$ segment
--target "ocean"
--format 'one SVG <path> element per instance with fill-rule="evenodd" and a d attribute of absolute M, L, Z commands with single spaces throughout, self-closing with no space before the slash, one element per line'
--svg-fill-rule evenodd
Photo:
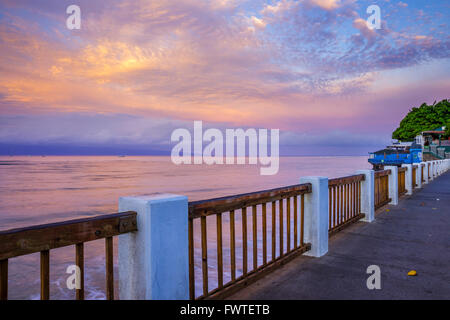
<path fill-rule="evenodd" d="M 110 156 L 49 156 L 45 157 L 31 156 L 1 156 L 0 161 L 0 231 L 15 228 L 117 212 L 118 200 L 120 196 L 141 195 L 156 193 L 169 193 L 185 195 L 192 201 L 250 192 L 296 184 L 302 176 L 327 176 L 331 178 L 353 174 L 356 170 L 371 168 L 367 160 L 367 156 L 331 157 L 281 157 L 278 175 L 261 176 L 258 165 L 174 165 L 168 156 L 129 156 L 124 157 Z M 9 299 L 39 299 L 39 253 L 10 259 L 9 265 Z M 105 274 L 104 241 L 98 240 L 85 244 L 85 291 L 86 299 L 105 299 Z M 75 291 L 67 289 L 66 282 L 69 275 L 66 271 L 67 267 L 75 263 L 75 248 L 71 246 L 50 251 L 50 299 L 74 299 Z M 201 275 L 200 259 L 196 259 L 196 274 Z M 210 273 L 213 278 L 214 272 L 214 259 L 211 259 Z M 215 231 L 215 224 L 211 220 L 207 228 Z M 114 239 L 115 256 L 117 260 L 117 238 Z M 117 296 L 118 269 L 115 269 L 116 289 Z M 196 257 L 199 253 L 198 242 L 196 238 Z M 215 253 L 213 244 L 211 244 L 211 257 Z M 197 292 L 201 291 L 199 282 Z M 211 289 L 215 285 L 212 280 Z"/>

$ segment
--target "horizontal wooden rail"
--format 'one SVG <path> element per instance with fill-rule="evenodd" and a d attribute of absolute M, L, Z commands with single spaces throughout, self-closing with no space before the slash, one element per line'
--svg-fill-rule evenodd
<path fill-rule="evenodd" d="M 112 237 L 137 230 L 136 212 L 124 212 L 66 221 L 14 229 L 4 231 L 0 231 L 0 300 L 6 300 L 8 296 L 8 259 L 19 256 L 40 252 L 41 300 L 47 300 L 51 297 L 49 288 L 50 280 L 50 250 L 71 245 L 76 245 L 75 261 L 80 270 L 80 284 L 81 288 L 76 290 L 76 300 L 84 300 L 84 242 L 105 238 L 106 266 L 106 291 L 107 299 L 114 299 L 113 254 L 113 244 Z"/>
<path fill-rule="evenodd" d="M 388 170 L 384 170 L 376 171 L 374 175 L 375 175 L 375 178 L 386 176 L 389 176 L 391 174 L 391 170 L 390 169 Z"/>
<path fill-rule="evenodd" d="M 302 184 L 255 192 L 218 198 L 211 199 L 191 202 L 189 202 L 189 218 L 197 218 L 218 213 L 240 209 L 246 207 L 250 207 L 254 205 L 276 201 L 294 196 L 311 192 L 311 184 L 307 183 L 308 184 Z"/>
<path fill-rule="evenodd" d="M 353 183 L 363 181 L 365 180 L 365 176 L 364 174 L 361 174 L 357 175 L 353 175 L 339 178 L 329 179 L 329 187 L 339 185 L 341 185 Z"/>
<path fill-rule="evenodd" d="M 104 238 L 110 237 L 137 230 L 136 217 L 136 212 L 124 212 L 119 213 L 66 221 L 8 230 L 4 231 L 0 231 L 0 260 L 33 253 L 62 247 Z"/>

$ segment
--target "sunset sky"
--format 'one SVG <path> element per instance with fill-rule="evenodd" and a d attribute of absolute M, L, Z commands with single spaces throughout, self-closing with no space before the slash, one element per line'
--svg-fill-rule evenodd
<path fill-rule="evenodd" d="M 285 155 L 364 155 L 389 143 L 391 134 L 407 111 L 413 107 L 450 97 L 450 35 L 449 30 L 450 2 L 445 0 L 398 1 L 312 0 L 249 0 L 122 0 L 69 0 L 0 0 L 0 154 L 159 154 L 171 152 L 170 134 L 176 128 L 193 128 L 193 120 L 202 120 L 206 127 L 225 128 L 280 128 L 281 153 Z M 370 31 L 365 21 L 369 16 L 365 10 L 374 3 L 381 8 L 382 29 Z M 81 30 L 68 30 L 66 9 L 71 3 L 81 7 Z"/>

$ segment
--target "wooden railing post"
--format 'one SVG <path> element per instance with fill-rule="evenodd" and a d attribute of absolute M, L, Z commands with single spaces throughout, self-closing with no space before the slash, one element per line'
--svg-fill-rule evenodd
<path fill-rule="evenodd" d="M 189 300 L 189 266 L 188 243 L 188 198 L 183 196 L 168 194 L 158 194 L 149 196 L 123 197 L 119 199 L 119 210 L 124 211 L 132 210 L 137 212 L 137 231 L 120 235 L 118 243 L 119 287 L 119 298 L 123 300 L 134 299 L 157 300 L 168 299 Z"/>
<path fill-rule="evenodd" d="M 407 171 L 405 173 L 405 182 L 406 194 L 408 195 L 412 195 L 413 193 L 413 165 L 411 164 L 402 164 L 402 167 L 406 167 L 407 169 Z"/>
<path fill-rule="evenodd" d="M 391 172 L 388 179 L 389 197 L 391 200 L 388 204 L 394 205 L 398 205 L 398 176 L 398 167 L 396 166 L 385 166 L 385 170 L 391 170 Z"/>
<path fill-rule="evenodd" d="M 305 242 L 311 243 L 311 250 L 306 252 L 305 255 L 320 257 L 324 255 L 328 252 L 328 224 L 329 220 L 328 213 L 328 208 L 329 204 L 328 197 L 328 177 L 303 177 L 299 180 L 301 184 L 306 183 L 311 183 L 312 187 L 312 192 L 304 195 L 304 232 Z"/>

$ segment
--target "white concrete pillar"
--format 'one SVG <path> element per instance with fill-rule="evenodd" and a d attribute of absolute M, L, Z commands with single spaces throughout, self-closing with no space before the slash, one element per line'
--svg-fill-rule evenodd
<path fill-rule="evenodd" d="M 429 168 L 430 167 L 428 180 L 431 181 L 434 179 L 434 171 L 433 173 L 434 167 L 433 169 L 434 165 L 433 161 L 429 161 L 428 164 Z"/>
<path fill-rule="evenodd" d="M 439 161 L 436 160 L 435 170 L 436 174 L 436 177 L 440 176 L 439 175 L 439 168 L 438 170 L 439 166 Z"/>
<path fill-rule="evenodd" d="M 328 252 L 328 190 L 328 177 L 300 177 L 300 183 L 311 183 L 313 192 L 305 194 L 304 201 L 304 232 L 305 242 L 311 243 L 311 250 L 306 252 L 305 255 L 316 257 L 320 257 L 324 255 Z"/>
<path fill-rule="evenodd" d="M 422 186 L 422 168 L 420 163 L 417 164 L 416 177 L 416 182 L 417 188 L 421 188 Z"/>
<path fill-rule="evenodd" d="M 374 170 L 359 170 L 355 173 L 365 175 L 365 180 L 361 184 L 361 211 L 365 214 L 365 218 L 360 221 L 371 222 L 375 220 L 375 181 Z"/>
<path fill-rule="evenodd" d="M 391 170 L 391 174 L 388 177 L 389 199 L 390 197 L 391 201 L 389 204 L 394 205 L 398 205 L 398 167 L 396 166 L 385 166 L 384 169 L 387 170 Z"/>
<path fill-rule="evenodd" d="M 428 162 L 423 162 L 419 163 L 422 165 L 423 164 L 424 166 L 423 171 L 424 175 L 423 173 L 424 182 L 422 183 L 427 184 L 429 179 L 428 174 Z"/>
<path fill-rule="evenodd" d="M 137 225 L 138 231 L 119 235 L 118 253 L 119 275 L 119 296 L 121 300 L 137 299 L 148 300 L 170 300 L 174 299 L 183 300 L 189 299 L 189 282 L 188 235 L 188 198 L 183 196 L 168 194 L 159 194 L 149 196 L 123 197 L 119 198 L 119 211 L 137 211 Z"/>
<path fill-rule="evenodd" d="M 437 161 L 433 161 L 433 176 L 436 177 L 438 176 L 437 171 Z"/>
<path fill-rule="evenodd" d="M 411 195 L 413 194 L 413 190 L 412 171 L 412 164 L 403 164 L 402 167 L 406 167 L 407 169 L 407 171 L 405 173 L 405 183 L 406 193 L 407 195 Z"/>

